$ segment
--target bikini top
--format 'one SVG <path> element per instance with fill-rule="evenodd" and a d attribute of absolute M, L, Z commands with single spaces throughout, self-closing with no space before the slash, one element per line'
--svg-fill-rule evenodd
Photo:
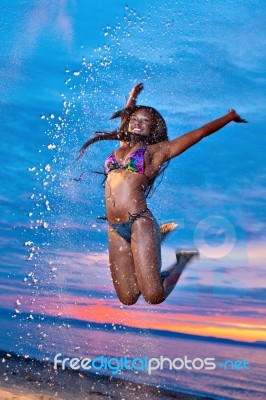
<path fill-rule="evenodd" d="M 144 146 L 129 154 L 124 161 L 120 164 L 117 161 L 115 157 L 114 152 L 107 158 L 104 166 L 106 174 L 108 174 L 111 170 L 116 169 L 123 169 L 128 170 L 132 172 L 136 172 L 140 174 L 145 175 L 144 172 L 145 168 L 144 163 L 144 155 L 148 145 L 144 145 Z"/>

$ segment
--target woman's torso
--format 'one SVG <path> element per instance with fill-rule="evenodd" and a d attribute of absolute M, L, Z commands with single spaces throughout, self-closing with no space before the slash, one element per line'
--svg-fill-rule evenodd
<path fill-rule="evenodd" d="M 108 221 L 113 222 L 124 222 L 128 220 L 128 213 L 137 213 L 146 208 L 146 202 L 145 191 L 152 183 L 152 182 L 158 173 L 153 165 L 152 158 L 153 160 L 152 154 L 149 150 L 149 146 L 140 144 L 133 148 L 125 145 L 110 155 L 107 160 L 111 159 L 116 164 L 115 167 L 108 172 L 105 189 L 106 207 Z M 127 163 L 130 164 L 129 157 L 137 152 L 139 157 L 143 156 L 143 159 L 138 159 L 138 168 L 136 168 L 136 172 L 132 172 L 131 164 L 127 170 Z"/>

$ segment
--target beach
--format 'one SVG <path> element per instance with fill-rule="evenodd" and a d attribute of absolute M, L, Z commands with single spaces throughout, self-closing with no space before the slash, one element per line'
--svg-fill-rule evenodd
<path fill-rule="evenodd" d="M 89 399 L 100 400 L 104 399 L 121 400 L 129 400 L 133 399 L 140 400 L 152 400 L 163 399 L 170 400 L 174 399 L 191 400 L 211 400 L 211 397 L 203 397 L 182 393 L 170 391 L 158 387 L 141 384 L 110 377 L 88 373 L 82 373 L 68 369 L 64 370 L 60 369 L 54 370 L 53 365 L 30 359 L 26 359 L 12 354 L 7 356 L 5 352 L 1 352 L 0 374 L 1 378 L 0 391 L 0 400 L 50 400 L 54 399 L 73 400 L 85 400 Z"/>

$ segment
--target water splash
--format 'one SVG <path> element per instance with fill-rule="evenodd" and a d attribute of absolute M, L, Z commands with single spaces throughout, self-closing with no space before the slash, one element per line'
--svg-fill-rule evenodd
<path fill-rule="evenodd" d="M 19 307 L 28 309 L 27 315 L 22 317 L 27 326 L 36 319 L 41 321 L 34 335 L 41 356 L 52 343 L 53 339 L 49 337 L 49 324 L 45 325 L 46 315 L 51 312 L 61 318 L 63 313 L 51 309 L 49 299 L 52 294 L 59 302 L 64 296 L 64 283 L 67 278 L 62 271 L 72 267 L 78 260 L 63 261 L 62 252 L 66 250 L 79 254 L 81 250 L 86 253 L 95 254 L 97 264 L 97 254 L 107 252 L 106 226 L 95 222 L 96 216 L 104 213 L 103 193 L 100 189 L 101 178 L 88 172 L 101 168 L 98 160 L 104 159 L 103 152 L 109 153 L 110 144 L 106 145 L 104 150 L 96 145 L 92 154 L 89 150 L 85 159 L 79 163 L 75 162 L 79 149 L 92 133 L 100 128 L 104 130 L 115 129 L 114 122 L 109 122 L 109 116 L 124 105 L 128 92 L 132 86 L 140 81 L 147 82 L 155 82 L 165 74 L 164 67 L 169 60 L 170 52 L 163 43 L 159 49 L 156 39 L 157 31 L 164 27 L 163 37 L 168 41 L 173 40 L 175 32 L 173 28 L 176 13 L 175 4 L 160 5 L 160 11 L 150 4 L 145 14 L 140 15 L 132 8 L 126 6 L 123 20 L 104 27 L 102 33 L 103 43 L 81 59 L 79 66 L 65 68 L 65 92 L 61 93 L 62 107 L 61 114 L 52 110 L 47 114 L 41 114 L 40 118 L 47 127 L 46 134 L 48 141 L 39 151 L 43 161 L 38 165 L 28 167 L 33 176 L 35 183 L 30 199 L 33 211 L 29 212 L 31 236 L 25 243 L 28 253 L 28 261 L 32 266 L 24 279 L 25 284 L 32 288 L 32 295 L 29 304 L 23 304 L 23 298 L 16 306 L 16 314 L 20 313 Z M 113 290 L 110 285 L 104 289 L 108 293 L 98 293 L 102 298 L 113 297 Z M 149 93 L 144 95 L 146 101 L 159 90 L 151 83 Z M 69 329 L 69 324 L 60 324 L 61 329 Z M 154 19 L 153 14 L 161 14 L 161 19 Z M 32 334 L 28 340 L 32 342 Z"/>

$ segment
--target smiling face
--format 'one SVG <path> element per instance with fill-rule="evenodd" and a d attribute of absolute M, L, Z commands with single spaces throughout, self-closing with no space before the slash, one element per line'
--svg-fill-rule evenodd
<path fill-rule="evenodd" d="M 152 117 L 150 112 L 144 109 L 141 109 L 136 111 L 131 115 L 128 128 L 129 132 L 141 135 L 149 136 L 151 129 L 152 121 Z"/>

